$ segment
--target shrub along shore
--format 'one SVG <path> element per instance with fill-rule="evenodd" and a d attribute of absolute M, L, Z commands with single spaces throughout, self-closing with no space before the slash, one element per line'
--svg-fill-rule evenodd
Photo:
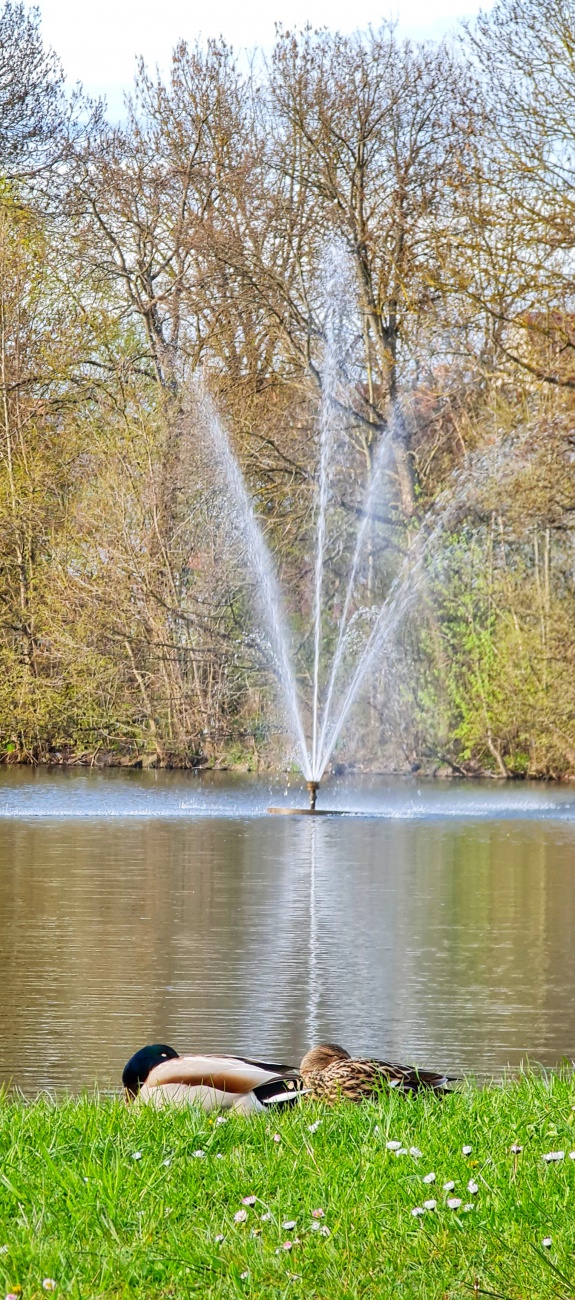
<path fill-rule="evenodd" d="M 514 1081 L 481 1089 L 468 1082 L 446 1098 L 383 1096 L 377 1103 L 328 1109 L 315 1104 L 251 1119 L 186 1112 L 127 1109 L 121 1100 L 89 1096 L 58 1101 L 42 1095 L 32 1102 L 5 1096 L 0 1109 L 0 1273 L 7 1296 L 39 1297 L 47 1292 L 87 1298 L 215 1297 L 291 1297 L 309 1300 L 336 1300 L 394 1296 L 414 1300 L 490 1295 L 512 1300 L 575 1295 L 575 1078 L 570 1070 L 546 1076 L 527 1072 Z"/>

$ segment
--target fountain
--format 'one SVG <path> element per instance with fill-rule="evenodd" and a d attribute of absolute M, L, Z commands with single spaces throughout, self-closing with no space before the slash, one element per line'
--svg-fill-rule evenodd
<path fill-rule="evenodd" d="M 215 406 L 205 390 L 198 394 L 201 422 L 210 437 L 233 529 L 243 538 L 246 561 L 254 574 L 257 597 L 273 666 L 281 690 L 288 729 L 292 736 L 309 795 L 309 808 L 276 807 L 268 810 L 274 813 L 306 815 L 334 815 L 333 811 L 316 808 L 321 781 L 351 710 L 368 675 L 393 638 L 420 585 L 427 556 L 440 537 L 458 494 L 448 496 L 432 509 L 415 536 L 388 593 L 381 602 L 374 601 L 350 615 L 368 530 L 374 518 L 375 504 L 392 457 L 394 421 L 404 417 L 399 409 L 392 410 L 386 429 L 380 435 L 365 494 L 339 622 L 323 702 L 321 698 L 322 627 L 329 512 L 333 475 L 339 462 L 336 441 L 343 420 L 352 407 L 345 391 L 345 356 L 356 306 L 350 299 L 347 261 L 341 250 L 331 249 L 324 263 L 322 282 L 324 306 L 323 331 L 325 343 L 322 382 L 313 596 L 313 655 L 311 711 L 311 739 L 306 737 L 291 648 L 291 640 L 274 565 L 240 469 Z M 337 685 L 349 649 L 356 648 L 349 681 L 337 699 Z M 363 620 L 368 629 L 358 636 L 358 621 Z"/>

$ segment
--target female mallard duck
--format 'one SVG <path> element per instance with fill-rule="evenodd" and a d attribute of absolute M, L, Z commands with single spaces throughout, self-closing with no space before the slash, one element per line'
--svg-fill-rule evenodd
<path fill-rule="evenodd" d="M 384 1090 L 393 1088 L 405 1093 L 415 1093 L 424 1089 L 440 1092 L 445 1091 L 450 1080 L 447 1076 L 425 1070 L 393 1064 L 375 1059 L 354 1059 L 342 1048 L 333 1044 L 325 1044 L 317 1047 L 308 1052 L 301 1062 L 300 1072 L 304 1088 L 310 1098 L 331 1103 L 346 1099 L 359 1102 L 367 1098 L 374 1098 Z"/>
<path fill-rule="evenodd" d="M 170 1104 L 182 1106 L 195 1103 L 209 1111 L 213 1109 L 232 1109 L 245 1113 L 263 1110 L 271 1104 L 296 1100 L 301 1084 L 297 1071 L 284 1065 L 272 1065 L 244 1058 L 221 1055 L 180 1055 L 168 1045 L 158 1044 L 144 1047 L 133 1055 L 124 1068 L 122 1079 L 128 1100 L 150 1103 L 157 1108 Z"/>

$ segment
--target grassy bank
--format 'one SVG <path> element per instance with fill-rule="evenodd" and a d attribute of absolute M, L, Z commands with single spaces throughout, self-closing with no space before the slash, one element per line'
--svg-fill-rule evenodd
<path fill-rule="evenodd" d="M 530 1075 L 501 1089 L 475 1090 L 471 1085 L 443 1100 L 390 1097 L 377 1104 L 328 1110 L 315 1106 L 250 1120 L 232 1117 L 225 1122 L 203 1114 L 128 1110 L 119 1100 L 3 1101 L 0 1109 L 0 1274 L 5 1292 L 35 1298 L 55 1289 L 56 1295 L 98 1297 L 272 1297 L 331 1300 L 394 1296 L 412 1300 L 487 1294 L 526 1299 L 575 1296 L 575 1158 L 575 1076 L 567 1073 L 547 1079 Z M 565 1158 L 547 1163 L 543 1155 L 560 1150 Z M 412 1212 L 427 1201 L 437 1205 L 416 1216 Z M 406 1153 L 397 1155 L 386 1143 L 400 1142 Z"/>

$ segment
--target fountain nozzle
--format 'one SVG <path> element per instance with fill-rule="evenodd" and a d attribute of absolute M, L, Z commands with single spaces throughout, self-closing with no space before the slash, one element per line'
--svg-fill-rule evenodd
<path fill-rule="evenodd" d="M 315 812 L 317 795 L 319 789 L 320 781 L 310 780 L 307 783 L 307 788 L 309 792 L 310 802 L 310 812 Z"/>

